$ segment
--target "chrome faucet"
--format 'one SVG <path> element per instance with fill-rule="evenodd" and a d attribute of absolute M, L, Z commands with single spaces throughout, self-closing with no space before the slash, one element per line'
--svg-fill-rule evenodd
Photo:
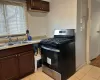
<path fill-rule="evenodd" d="M 12 42 L 12 40 L 10 36 L 6 37 L 8 38 L 9 42 Z"/>
<path fill-rule="evenodd" d="M 19 40 L 18 36 L 16 39 L 16 42 L 20 41 Z"/>

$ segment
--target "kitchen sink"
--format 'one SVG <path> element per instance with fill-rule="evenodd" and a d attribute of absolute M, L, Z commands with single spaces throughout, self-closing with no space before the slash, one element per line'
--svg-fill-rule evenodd
<path fill-rule="evenodd" d="M 15 42 L 8 42 L 7 45 L 10 46 L 20 44 L 25 44 L 30 42 L 24 41 L 17 41 Z"/>
<path fill-rule="evenodd" d="M 25 44 L 29 43 L 29 41 L 18 41 L 14 42 L 2 43 L 0 44 L 0 48 L 8 46 L 18 45 Z"/>
<path fill-rule="evenodd" d="M 28 43 L 30 42 L 24 41 L 17 41 L 19 42 L 15 42 L 15 44 L 23 44 Z"/>
<path fill-rule="evenodd" d="M 0 47 L 4 47 L 5 45 L 5 43 L 1 43 L 3 44 L 0 44 Z"/>
<path fill-rule="evenodd" d="M 12 43 L 7 43 L 8 46 L 11 46 L 15 44 L 11 42 Z"/>

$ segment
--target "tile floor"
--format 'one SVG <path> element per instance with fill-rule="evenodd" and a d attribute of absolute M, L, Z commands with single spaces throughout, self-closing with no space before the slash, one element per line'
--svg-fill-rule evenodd
<path fill-rule="evenodd" d="M 87 65 L 85 66 L 77 72 L 71 77 L 67 80 L 100 80 L 100 68 L 90 65 Z M 30 75 L 23 79 L 21 80 L 55 80 L 51 78 L 45 74 L 40 70 L 37 71 L 37 72 L 31 75 Z"/>
<path fill-rule="evenodd" d="M 99 56 L 91 61 L 91 65 L 96 66 L 100 68 L 100 54 Z"/>

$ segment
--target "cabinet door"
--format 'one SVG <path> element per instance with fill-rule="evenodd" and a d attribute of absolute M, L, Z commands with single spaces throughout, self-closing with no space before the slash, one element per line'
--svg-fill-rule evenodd
<path fill-rule="evenodd" d="M 20 73 L 20 77 L 22 77 L 33 72 L 34 72 L 34 56 L 33 51 L 29 51 L 21 54 L 19 54 L 18 58 L 19 56 L 19 65 Z"/>
<path fill-rule="evenodd" d="M 5 57 L 1 59 L 0 60 L 0 80 L 13 80 L 18 78 L 19 71 L 18 70 L 18 62 L 17 55 L 12 55 L 14 56 Z"/>
<path fill-rule="evenodd" d="M 45 11 L 49 11 L 49 2 L 43 1 L 42 2 L 42 10 Z"/>
<path fill-rule="evenodd" d="M 35 10 L 41 10 L 41 1 L 32 1 L 31 4 L 31 8 Z"/>

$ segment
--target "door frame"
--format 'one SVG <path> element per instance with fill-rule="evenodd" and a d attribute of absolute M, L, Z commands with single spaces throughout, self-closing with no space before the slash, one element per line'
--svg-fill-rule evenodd
<path fill-rule="evenodd" d="M 87 32 L 86 45 L 86 60 L 87 64 L 90 64 L 91 60 L 90 62 L 90 38 L 91 26 L 91 0 L 88 0 L 88 15 L 87 28 Z"/>

